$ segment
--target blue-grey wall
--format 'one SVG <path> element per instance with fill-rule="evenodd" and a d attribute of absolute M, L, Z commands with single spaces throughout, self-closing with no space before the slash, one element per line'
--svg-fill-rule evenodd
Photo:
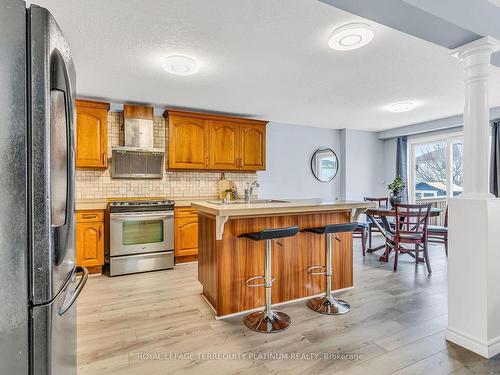
<path fill-rule="evenodd" d="M 317 181 L 310 169 L 310 159 L 316 149 L 322 147 L 328 147 L 334 150 L 340 159 L 340 131 L 338 130 L 292 125 L 272 122 L 267 125 L 267 171 L 258 172 L 259 187 L 258 196 L 264 198 L 289 199 L 313 198 L 334 199 L 340 197 L 340 187 L 341 173 L 339 172 L 333 181 L 325 183 Z"/>
<path fill-rule="evenodd" d="M 387 196 L 388 192 L 386 187 L 387 183 L 384 166 L 385 156 L 385 142 L 377 138 L 377 133 L 373 132 L 350 129 L 343 129 L 341 133 L 343 168 L 343 177 L 341 183 L 341 195 L 342 199 L 359 201 L 366 197 L 380 197 Z"/>

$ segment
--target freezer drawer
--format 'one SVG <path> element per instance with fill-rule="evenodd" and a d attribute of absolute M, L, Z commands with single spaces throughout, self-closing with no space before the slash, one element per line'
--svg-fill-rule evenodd
<path fill-rule="evenodd" d="M 31 362 L 32 370 L 31 374 L 38 375 L 76 375 L 77 350 L 76 345 L 76 325 L 77 305 L 76 301 L 88 278 L 88 270 L 84 267 L 77 267 L 71 276 L 64 288 L 51 303 L 38 306 L 33 306 L 30 310 L 31 324 L 32 358 Z M 77 272 L 83 272 L 83 277 L 77 277 Z"/>
<path fill-rule="evenodd" d="M 110 258 L 110 268 L 109 275 L 114 276 L 142 272 L 166 269 L 174 268 L 174 251 L 166 251 L 168 252 L 149 253 L 145 254 L 131 255 Z"/>

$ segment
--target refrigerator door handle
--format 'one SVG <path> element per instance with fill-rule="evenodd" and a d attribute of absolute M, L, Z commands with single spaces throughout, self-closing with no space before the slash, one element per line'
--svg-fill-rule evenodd
<path fill-rule="evenodd" d="M 68 311 L 76 300 L 86 283 L 87 282 L 89 273 L 86 267 L 81 266 L 77 266 L 75 269 L 75 274 L 80 272 L 84 273 L 78 284 L 73 294 L 69 300 L 65 304 L 60 307 L 58 311 L 59 315 L 63 315 L 66 311 Z"/>

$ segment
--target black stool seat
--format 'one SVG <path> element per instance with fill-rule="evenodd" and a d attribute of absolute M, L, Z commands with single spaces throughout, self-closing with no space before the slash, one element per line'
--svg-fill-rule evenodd
<path fill-rule="evenodd" d="M 298 226 L 294 226 L 290 227 L 270 229 L 265 229 L 261 231 L 241 234 L 237 237 L 242 238 L 247 238 L 256 241 L 266 240 L 270 240 L 279 238 L 295 236 L 299 230 Z"/>
<path fill-rule="evenodd" d="M 351 232 L 355 230 L 359 224 L 358 222 L 350 222 L 352 223 L 334 224 L 330 224 L 320 227 L 307 228 L 302 230 L 304 232 L 309 232 L 317 234 L 342 233 L 340 232 Z"/>

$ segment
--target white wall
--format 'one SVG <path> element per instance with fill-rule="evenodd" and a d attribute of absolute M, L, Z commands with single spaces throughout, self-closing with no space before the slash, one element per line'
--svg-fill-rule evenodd
<path fill-rule="evenodd" d="M 342 170 L 343 179 L 341 183 L 341 193 L 342 199 L 349 200 L 363 200 L 365 196 L 376 197 L 388 196 L 386 185 L 387 180 L 385 168 L 386 159 L 385 156 L 385 142 L 379 139 L 376 132 L 372 132 L 348 129 L 343 129 L 341 134 L 342 146 L 343 172 Z M 395 158 L 395 148 L 394 150 L 394 160 Z"/>
<path fill-rule="evenodd" d="M 340 162 L 340 131 L 338 130 L 293 125 L 270 122 L 267 127 L 267 171 L 258 172 L 258 178 L 260 187 L 257 191 L 259 198 L 291 199 L 312 198 L 335 199 L 340 197 L 340 187 L 341 173 L 337 174 L 332 182 L 320 182 L 313 175 L 310 168 L 311 157 L 315 150 L 321 147 L 330 147 L 337 155 Z"/>

